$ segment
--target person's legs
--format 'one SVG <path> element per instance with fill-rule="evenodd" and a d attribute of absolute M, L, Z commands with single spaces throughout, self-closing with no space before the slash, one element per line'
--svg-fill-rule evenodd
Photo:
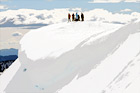
<path fill-rule="evenodd" d="M 71 21 L 69 17 L 68 22 L 72 22 Z"/>

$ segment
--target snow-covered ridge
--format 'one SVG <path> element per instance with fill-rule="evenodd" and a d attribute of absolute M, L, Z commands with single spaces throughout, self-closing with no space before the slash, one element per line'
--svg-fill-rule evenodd
<path fill-rule="evenodd" d="M 6 71 L 4 73 L 0 78 L 0 91 L 9 92 L 22 92 L 53 93 L 129 93 L 129 91 L 136 93 L 140 93 L 139 87 L 140 83 L 136 83 L 140 81 L 138 77 L 140 76 L 139 64 L 140 60 L 140 26 L 139 28 L 140 23 L 139 21 L 124 26 L 120 24 L 115 24 L 99 22 L 85 21 L 87 22 L 79 22 L 63 23 L 55 24 L 40 28 L 36 30 L 31 31 L 25 35 L 22 39 L 20 43 L 21 44 L 21 48 L 19 52 L 19 59 Z M 10 77 L 8 73 L 12 73 Z"/>
<path fill-rule="evenodd" d="M 99 38 L 114 31 L 122 26 L 121 24 L 114 24 L 98 22 L 74 22 L 70 23 L 60 23 L 47 26 L 34 30 L 31 31 L 22 38 L 20 42 L 21 46 L 21 51 L 23 51 L 25 52 L 27 57 L 30 59 L 35 61 L 36 60 L 42 59 L 47 57 L 48 58 L 57 58 L 66 52 L 72 50 L 82 42 L 83 42 L 87 39 L 93 36 L 97 38 Z M 81 46 L 83 46 L 82 44 Z M 39 43 L 36 43 L 37 42 Z"/>
<path fill-rule="evenodd" d="M 72 9 L 66 8 L 68 9 L 62 9 L 44 10 L 40 10 L 28 9 L 10 10 L 5 11 L 1 12 L 0 13 L 0 25 L 3 26 L 12 26 L 33 25 L 52 24 L 56 23 L 67 22 L 67 14 L 70 13 L 76 13 L 74 12 L 79 11 L 79 15 L 82 10 L 83 9 L 76 8 Z M 131 14 L 115 13 L 112 13 L 106 10 L 102 9 L 96 9 L 87 11 L 82 12 L 85 14 L 85 20 L 88 21 L 98 21 L 109 22 L 117 24 L 124 24 L 132 22 L 138 20 L 136 19 L 140 19 L 140 13 L 136 12 L 132 12 Z"/>

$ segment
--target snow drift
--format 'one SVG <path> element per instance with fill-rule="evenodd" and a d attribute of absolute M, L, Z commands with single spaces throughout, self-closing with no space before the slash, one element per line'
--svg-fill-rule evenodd
<path fill-rule="evenodd" d="M 8 93 L 9 92 L 35 92 L 42 93 L 40 92 L 51 93 L 129 93 L 131 90 L 135 93 L 139 93 L 140 91 L 138 87 L 140 84 L 140 79 L 138 78 L 140 75 L 140 71 L 139 67 L 140 63 L 140 22 L 138 21 L 124 26 L 120 24 L 103 23 L 98 21 L 96 22 L 83 22 L 61 23 L 52 25 L 40 28 L 36 30 L 32 30 L 24 36 L 20 42 L 21 48 L 19 54 L 19 59 L 7 70 L 4 73 L 0 78 L 0 91 Z"/>

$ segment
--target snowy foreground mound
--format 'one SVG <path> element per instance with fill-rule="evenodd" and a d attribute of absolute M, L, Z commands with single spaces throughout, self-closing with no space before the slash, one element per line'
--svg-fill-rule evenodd
<path fill-rule="evenodd" d="M 140 22 L 137 22 L 126 25 L 125 26 L 121 25 L 105 23 L 97 22 L 75 22 L 73 23 L 64 23 L 56 24 L 40 28 L 36 30 L 31 31 L 24 36 L 20 42 L 21 48 L 19 54 L 19 59 L 17 59 L 15 63 L 0 76 L 0 91 L 8 93 L 22 93 L 20 92 L 27 93 L 140 93 L 140 88 L 139 90 L 140 82 L 140 26 Z"/>

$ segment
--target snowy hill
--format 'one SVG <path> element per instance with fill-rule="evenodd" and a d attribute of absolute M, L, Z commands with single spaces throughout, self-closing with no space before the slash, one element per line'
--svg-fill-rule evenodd
<path fill-rule="evenodd" d="M 68 9 L 62 9 L 44 10 L 40 10 L 28 9 L 10 10 L 5 11 L 1 12 L 0 13 L 0 23 L 1 27 L 9 27 L 26 26 L 42 26 L 50 24 L 60 23 L 63 22 L 67 22 L 67 14 L 70 13 L 74 13 L 78 11 L 80 15 L 80 12 L 83 10 L 80 8 L 75 8 L 71 9 L 67 8 Z M 136 12 L 132 12 L 131 14 L 115 13 L 113 13 L 103 9 L 95 9 L 93 10 L 86 11 L 82 12 L 85 14 L 85 20 L 90 21 L 99 21 L 112 23 L 119 24 L 125 24 L 130 22 L 134 22 L 135 20 L 140 19 L 140 13 Z"/>
<path fill-rule="evenodd" d="M 140 93 L 140 88 L 139 90 L 140 82 L 140 78 L 139 80 L 140 74 L 140 23 L 139 21 L 126 25 L 119 24 L 105 23 L 98 21 L 94 22 L 90 21 L 80 22 L 63 23 L 55 24 L 44 27 L 34 30 L 33 30 L 28 33 L 22 38 L 20 42 L 21 46 L 19 53 L 19 58 L 14 62 L 10 68 L 5 71 L 0 78 L 0 91 L 8 93 L 11 92 L 31 92 L 44 93 L 42 92 L 49 93 Z"/>

